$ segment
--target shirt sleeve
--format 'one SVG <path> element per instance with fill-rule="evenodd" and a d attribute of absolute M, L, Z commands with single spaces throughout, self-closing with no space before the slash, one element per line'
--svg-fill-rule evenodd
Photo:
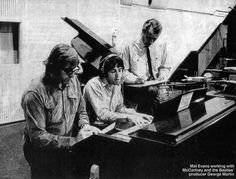
<path fill-rule="evenodd" d="M 119 113 L 134 114 L 136 114 L 136 111 L 132 108 L 127 108 L 124 104 L 123 93 L 122 95 L 121 89 L 115 89 L 116 91 L 117 96 L 119 96 L 119 100 L 120 99 L 118 103 L 117 104 L 115 111 Z"/>
<path fill-rule="evenodd" d="M 82 95 L 81 89 L 78 81 L 78 90 L 79 102 L 78 109 L 76 113 L 75 120 L 78 120 L 78 127 L 80 128 L 86 124 L 90 124 L 89 123 L 88 115 L 86 109 L 86 104 L 84 99 Z"/>
<path fill-rule="evenodd" d="M 135 109 L 131 108 L 126 108 L 126 106 L 124 105 L 119 105 L 116 110 L 116 112 L 124 113 L 129 114 L 136 114 L 136 113 Z"/>
<path fill-rule="evenodd" d="M 124 71 L 123 76 L 125 80 L 123 81 L 126 83 L 135 83 L 135 82 L 137 78 L 138 77 L 131 72 L 130 71 L 130 59 L 131 61 L 130 52 L 130 47 L 128 46 L 126 47 L 125 48 L 121 56 L 122 60 L 123 58 L 124 66 Z"/>
<path fill-rule="evenodd" d="M 168 51 L 166 42 L 165 44 L 164 42 L 161 46 L 161 52 L 162 50 L 161 59 L 161 64 L 159 68 L 159 76 L 164 77 L 166 80 L 167 78 L 169 75 L 169 74 L 171 67 L 170 65 L 171 61 Z"/>
<path fill-rule="evenodd" d="M 72 137 L 55 135 L 46 131 L 46 113 L 44 110 L 44 106 L 41 100 L 39 95 L 34 92 L 28 92 L 23 96 L 22 101 L 22 107 L 24 111 L 24 114 L 27 125 L 26 125 L 29 138 L 32 144 L 40 148 L 54 149 L 65 148 L 65 149 L 71 147 L 74 143 L 74 138 Z"/>
<path fill-rule="evenodd" d="M 108 121 L 112 122 L 119 118 L 127 118 L 127 114 L 122 113 L 115 111 L 111 111 L 109 108 L 109 104 L 105 104 L 104 95 L 102 92 L 101 86 L 98 86 L 100 85 L 90 83 L 85 86 L 85 91 L 84 91 L 88 101 L 91 105 L 93 108 L 93 109 L 97 116 L 98 120 L 104 121 L 104 122 Z M 119 104 L 118 105 L 119 107 Z"/>

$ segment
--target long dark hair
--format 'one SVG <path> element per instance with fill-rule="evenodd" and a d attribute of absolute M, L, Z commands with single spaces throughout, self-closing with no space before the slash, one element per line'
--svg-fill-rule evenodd
<path fill-rule="evenodd" d="M 48 58 L 44 62 L 44 63 L 46 67 L 45 76 L 47 76 L 51 73 L 55 73 L 57 72 L 64 67 L 69 63 L 74 63 L 74 62 L 79 60 L 78 55 L 74 48 L 66 44 L 58 44 L 52 49 L 50 54 Z"/>
<path fill-rule="evenodd" d="M 51 74 L 58 75 L 61 69 L 63 69 L 66 65 L 70 64 L 79 63 L 79 58 L 77 53 L 74 48 L 66 44 L 58 44 L 52 49 L 50 54 L 48 58 L 42 63 L 44 63 L 46 67 L 45 71 L 45 75 L 43 79 L 44 83 L 54 83 L 53 79 L 51 79 Z"/>

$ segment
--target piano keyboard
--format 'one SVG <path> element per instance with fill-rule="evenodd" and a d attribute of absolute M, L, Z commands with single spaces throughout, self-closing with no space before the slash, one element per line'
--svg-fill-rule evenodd
<path fill-rule="evenodd" d="M 118 138 L 124 142 L 130 142 L 130 141 L 132 138 L 128 135 L 140 129 L 145 127 L 146 126 L 150 124 L 146 124 L 144 125 L 136 125 L 129 128 L 120 132 L 118 132 L 114 134 L 112 134 L 113 137 L 117 137 Z"/>

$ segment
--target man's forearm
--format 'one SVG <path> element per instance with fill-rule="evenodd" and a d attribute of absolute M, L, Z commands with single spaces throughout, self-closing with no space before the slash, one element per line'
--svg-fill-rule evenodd
<path fill-rule="evenodd" d="M 127 70 L 125 70 L 123 75 L 125 80 L 123 81 L 126 83 L 136 83 L 136 81 L 138 78 L 139 77 L 135 75 Z"/>

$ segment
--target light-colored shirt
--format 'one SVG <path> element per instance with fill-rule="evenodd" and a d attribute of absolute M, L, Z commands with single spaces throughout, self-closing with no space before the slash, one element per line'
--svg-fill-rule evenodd
<path fill-rule="evenodd" d="M 32 144 L 38 147 L 49 148 L 67 148 L 71 147 L 72 143 L 72 139 L 71 138 L 73 129 L 77 128 L 77 132 L 80 127 L 84 125 L 89 123 L 88 117 L 84 100 L 83 100 L 78 79 L 74 77 L 70 79 L 68 86 L 63 89 L 61 89 L 57 86 L 49 84 L 44 84 L 42 76 L 32 81 L 30 86 L 23 95 L 22 100 L 22 105 L 26 122 L 26 132 Z"/>
<path fill-rule="evenodd" d="M 95 113 L 96 115 L 96 120 L 107 122 L 111 122 L 114 121 L 119 118 L 127 118 L 127 114 L 130 113 L 135 113 L 135 109 L 129 109 L 124 106 L 123 98 L 121 90 L 121 85 L 108 85 L 107 81 L 103 82 L 100 77 L 95 77 L 90 80 L 87 83 L 84 88 L 84 92 L 83 95 L 86 102 L 87 110 L 89 116 L 94 116 L 91 114 Z"/>
<path fill-rule="evenodd" d="M 124 51 L 122 54 L 122 58 L 124 62 L 125 70 L 124 75 L 126 84 L 127 83 L 133 83 L 136 81 L 137 77 L 142 78 L 146 81 L 150 76 L 147 57 L 147 50 L 143 43 L 141 39 L 133 41 L 130 45 L 129 45 L 125 47 Z M 166 78 L 169 71 L 168 63 L 169 61 L 167 52 L 166 43 L 159 43 L 158 40 L 148 47 L 150 51 L 151 62 L 153 74 L 154 74 L 154 78 L 157 78 L 157 74 L 159 73 L 159 76 Z"/>

